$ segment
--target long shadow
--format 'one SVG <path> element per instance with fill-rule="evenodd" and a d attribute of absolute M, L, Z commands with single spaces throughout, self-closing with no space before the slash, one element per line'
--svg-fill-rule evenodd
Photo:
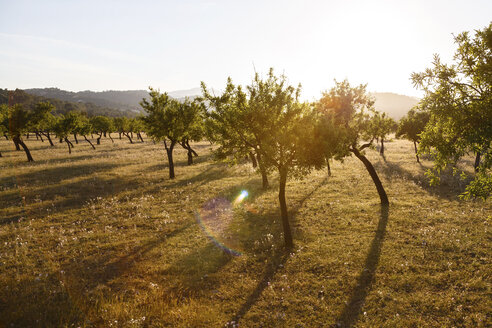
<path fill-rule="evenodd" d="M 290 212 L 293 219 L 295 219 L 299 211 L 303 206 L 306 201 L 323 186 L 327 182 L 329 177 L 325 176 L 322 181 L 319 182 L 310 192 L 306 194 L 298 201 L 297 201 L 295 205 Z"/>
<path fill-rule="evenodd" d="M 389 178 L 394 177 L 402 177 L 413 182 L 430 194 L 443 198 L 450 199 L 456 198 L 457 196 L 465 191 L 466 181 L 462 183 L 458 183 L 457 181 L 460 177 L 453 177 L 452 173 L 448 172 L 444 172 L 441 177 L 441 184 L 437 186 L 430 186 L 428 179 L 424 174 L 425 167 L 421 164 L 420 167 L 422 174 L 416 176 L 399 165 L 391 162 L 387 162 L 385 163 L 375 163 L 374 166 Z M 467 180 L 471 180 L 471 177 L 467 175 Z"/>
<path fill-rule="evenodd" d="M 33 185 L 42 185 L 47 184 L 49 185 L 56 184 L 64 180 L 85 176 L 95 173 L 99 173 L 127 165 L 122 163 L 89 163 L 79 164 L 73 163 L 75 165 L 59 167 L 52 167 L 21 174 L 17 174 L 0 179 L 0 185 L 4 186 L 13 187 L 17 186 L 17 182 L 25 182 L 32 186 Z"/>
<path fill-rule="evenodd" d="M 188 165 L 187 160 L 174 160 L 176 175 L 179 176 L 179 172 L 176 170 L 179 170 L 179 167 L 185 167 L 189 166 L 191 167 L 194 165 L 202 163 L 209 161 L 212 157 L 212 154 L 208 154 L 204 155 L 199 155 L 198 157 L 194 157 L 194 161 L 192 165 Z M 169 166 L 167 159 L 164 153 L 162 157 L 162 162 L 158 164 L 150 166 L 146 168 L 149 171 L 155 171 L 168 170 Z M 217 164 L 210 164 L 213 165 L 219 165 Z"/>
<path fill-rule="evenodd" d="M 223 173 L 224 171 L 224 165 L 212 163 L 207 165 L 206 169 L 201 171 L 197 174 L 187 179 L 179 180 L 166 186 L 172 188 L 185 186 L 192 183 L 195 188 L 214 180 L 217 180 L 224 177 Z"/>
<path fill-rule="evenodd" d="M 352 327 L 357 321 L 360 314 L 366 298 L 370 290 L 373 283 L 381 252 L 389 216 L 389 206 L 381 205 L 380 219 L 378 224 L 376 233 L 371 245 L 365 261 L 364 268 L 359 276 L 356 286 L 347 304 L 337 321 L 337 325 L 343 327 Z"/>
<path fill-rule="evenodd" d="M 254 304 L 258 301 L 268 284 L 272 280 L 279 269 L 284 266 L 287 261 L 289 257 L 289 252 L 282 248 L 271 258 L 267 267 L 266 267 L 262 277 L 259 283 L 231 319 L 228 323 L 231 327 L 236 326 L 239 320 L 246 315 Z"/>
<path fill-rule="evenodd" d="M 105 284 L 128 271 L 135 266 L 142 257 L 157 247 L 165 243 L 168 239 L 181 233 L 193 225 L 191 221 L 190 222 L 167 233 L 161 234 L 148 240 L 142 245 L 136 248 L 127 254 L 116 259 L 114 259 L 114 255 L 110 254 L 102 258 L 89 259 L 87 260 L 81 259 L 76 266 L 70 267 L 65 267 L 65 270 L 70 273 L 79 278 L 83 275 L 92 285 L 96 286 L 99 284 Z"/>
<path fill-rule="evenodd" d="M 56 272 L 52 272 L 45 274 L 40 274 L 36 278 L 32 278 L 19 280 L 9 279 L 4 283 L 0 289 L 0 327 L 62 327 L 85 326 L 86 316 L 73 299 L 70 294 L 60 281 L 60 275 Z"/>

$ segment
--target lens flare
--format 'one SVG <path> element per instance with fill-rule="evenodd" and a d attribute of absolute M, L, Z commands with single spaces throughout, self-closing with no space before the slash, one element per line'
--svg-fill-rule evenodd
<path fill-rule="evenodd" d="M 238 197 L 235 199 L 234 204 L 234 205 L 238 205 L 239 204 L 249 195 L 248 191 L 244 190 L 242 190 Z"/>
<path fill-rule="evenodd" d="M 236 197 L 232 203 L 225 198 L 221 197 L 214 198 L 207 201 L 203 205 L 199 210 L 195 212 L 195 217 L 202 230 L 210 240 L 218 247 L 230 255 L 237 256 L 241 255 L 241 252 L 237 251 L 236 249 L 240 248 L 240 243 L 234 227 L 234 208 L 240 204 L 248 197 L 249 193 L 245 190 L 241 190 L 240 194 Z"/>

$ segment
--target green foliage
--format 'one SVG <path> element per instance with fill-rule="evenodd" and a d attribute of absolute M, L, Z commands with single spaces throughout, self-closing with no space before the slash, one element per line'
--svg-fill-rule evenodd
<path fill-rule="evenodd" d="M 416 109 L 411 109 L 405 116 L 400 119 L 396 133 L 396 138 L 404 138 L 411 141 L 416 142 L 420 142 L 420 135 L 424 129 L 429 120 L 429 112 L 423 111 Z"/>
<path fill-rule="evenodd" d="M 22 105 L 16 104 L 8 108 L 8 115 L 7 119 L 8 129 L 9 134 L 13 137 L 20 137 L 23 133 L 29 132 L 30 122 L 32 115 L 29 111 L 25 110 Z"/>
<path fill-rule="evenodd" d="M 361 141 L 371 141 L 377 136 L 374 132 L 372 120 L 376 112 L 374 109 L 374 99 L 367 94 L 366 85 L 360 85 L 356 87 L 352 87 L 348 81 L 336 82 L 334 87 L 328 91 L 323 93 L 321 98 L 317 103 L 317 109 L 324 115 L 328 115 L 332 123 L 342 131 L 336 132 L 341 136 L 339 140 L 340 157 L 350 155 L 350 148 L 359 148 Z"/>
<path fill-rule="evenodd" d="M 55 132 L 58 138 L 62 139 L 66 138 L 71 134 L 75 133 L 79 133 L 79 129 L 83 126 L 83 117 L 80 113 L 72 111 L 67 113 L 59 118 L 59 119 L 55 126 Z M 87 123 L 88 125 L 88 120 Z"/>
<path fill-rule="evenodd" d="M 90 123 L 93 127 L 93 131 L 100 134 L 105 133 L 109 133 L 114 132 L 115 128 L 114 122 L 116 122 L 116 118 L 114 121 L 110 118 L 105 116 L 97 116 L 90 118 Z"/>
<path fill-rule="evenodd" d="M 8 125 L 9 110 L 7 105 L 5 104 L 0 104 L 0 134 L 5 135 L 3 134 L 7 134 L 9 130 Z"/>
<path fill-rule="evenodd" d="M 490 150 L 492 139 L 492 76 L 491 72 L 492 54 L 492 23 L 482 30 L 478 30 L 472 38 L 468 32 L 464 32 L 454 37 L 457 47 L 454 57 L 454 63 L 450 65 L 442 63 L 438 55 L 434 57 L 433 66 L 420 73 L 412 73 L 413 84 L 421 89 L 426 93 L 419 105 L 423 110 L 430 112 L 430 122 L 421 134 L 421 152 L 433 154 L 434 162 L 433 170 L 428 174 L 436 176 L 449 165 L 454 166 L 459 159 L 471 152 L 480 153 L 483 159 L 478 170 L 480 174 L 475 177 L 476 181 L 472 183 L 466 198 L 473 196 L 481 197 L 491 189 L 485 185 L 491 180 L 483 177 L 490 174 L 492 163 L 492 157 Z M 483 192 L 479 192 L 481 185 Z"/>
<path fill-rule="evenodd" d="M 177 142 L 183 139 L 196 140 L 200 140 L 204 132 L 203 127 L 204 106 L 197 102 L 186 99 L 182 102 L 171 98 L 165 93 L 162 94 L 157 90 L 149 88 L 150 102 L 145 99 L 142 100 L 141 105 L 148 115 L 142 118 L 146 126 L 146 132 L 155 140 L 169 140 L 172 142 Z"/>
<path fill-rule="evenodd" d="M 387 135 L 388 135 L 396 130 L 396 122 L 392 118 L 387 116 L 387 114 L 383 112 L 375 111 L 371 119 L 368 131 L 369 135 L 373 138 L 386 139 Z"/>
<path fill-rule="evenodd" d="M 55 117 L 52 113 L 55 108 L 51 103 L 47 102 L 39 102 L 35 107 L 33 111 L 30 123 L 30 127 L 33 131 L 44 132 L 44 133 L 53 132 L 56 122 L 57 121 Z"/>

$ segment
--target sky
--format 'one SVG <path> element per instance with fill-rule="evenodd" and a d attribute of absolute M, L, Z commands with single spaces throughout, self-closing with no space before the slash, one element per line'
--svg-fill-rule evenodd
<path fill-rule="evenodd" d="M 199 87 L 201 81 L 216 89 L 222 90 L 229 75 L 236 84 L 250 84 L 255 71 L 265 75 L 271 66 L 278 73 L 284 73 L 292 85 L 302 84 L 303 98 L 313 100 L 334 85 L 334 80 L 348 79 L 351 84 L 367 83 L 369 92 L 391 92 L 418 97 L 421 93 L 412 86 L 409 75 L 429 67 L 434 54 L 438 53 L 445 62 L 451 61 L 454 49 L 453 34 L 482 29 L 492 21 L 492 1 L 473 0 L 461 1 L 450 0 L 372 1 L 331 0 L 277 1 L 211 1 L 184 0 L 178 1 L 77 1 L 73 0 L 47 1 L 0 0 L 0 88 L 16 89 L 55 87 L 70 91 L 93 90 L 142 90 L 151 86 L 165 92 Z"/>

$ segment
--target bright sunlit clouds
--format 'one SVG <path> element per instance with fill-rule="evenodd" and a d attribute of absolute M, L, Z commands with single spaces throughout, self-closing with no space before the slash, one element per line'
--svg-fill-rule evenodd
<path fill-rule="evenodd" d="M 70 90 L 146 89 L 150 85 L 168 91 L 198 87 L 201 80 L 216 89 L 222 88 L 228 75 L 236 82 L 244 84 L 250 82 L 254 69 L 264 73 L 271 65 L 279 72 L 285 72 L 292 84 L 302 83 L 304 98 L 311 100 L 333 85 L 333 79 L 341 80 L 347 77 L 352 84 L 367 82 L 369 91 L 390 92 L 419 96 L 409 81 L 410 72 L 422 70 L 429 66 L 433 53 L 439 53 L 446 60 L 451 57 L 453 49 L 452 34 L 482 28 L 489 23 L 492 6 L 489 1 L 415 1 L 177 1 L 173 2 L 93 1 L 78 2 L 66 1 L 0 1 L 0 88 L 57 87 Z"/>

